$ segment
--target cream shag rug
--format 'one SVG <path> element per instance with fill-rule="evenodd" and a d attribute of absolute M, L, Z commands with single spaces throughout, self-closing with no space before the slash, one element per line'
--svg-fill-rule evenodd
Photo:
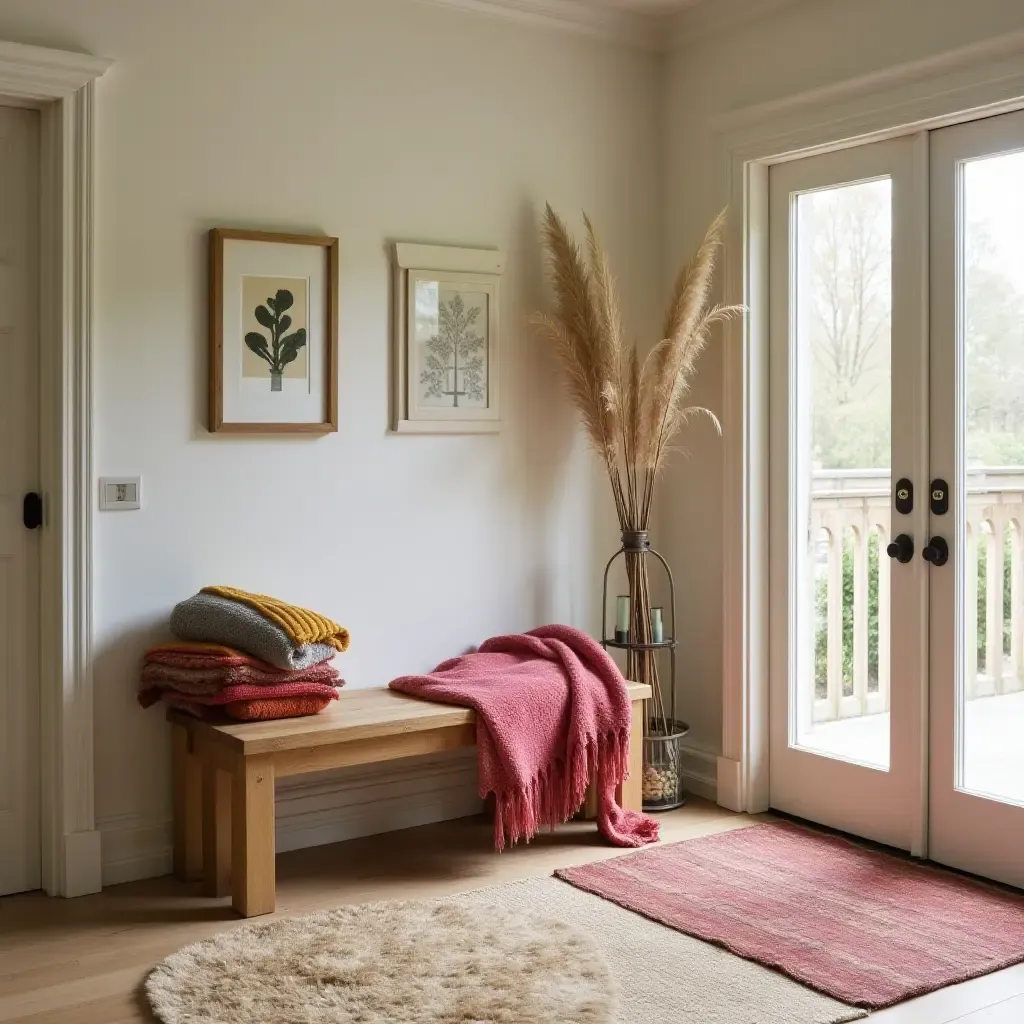
<path fill-rule="evenodd" d="M 169 1024 L 210 1021 L 220 1024 L 281 1024 L 285 1022 L 427 1022 L 439 1024 L 545 1024 L 552 1021 L 609 1024 L 614 1021 L 614 985 L 604 960 L 588 936 L 560 921 L 520 907 L 489 907 L 475 910 L 452 903 L 383 902 L 242 927 L 188 947 L 166 959 L 148 978 L 146 992 L 159 1018 Z"/>
<path fill-rule="evenodd" d="M 386 1021 L 413 1024 L 591 1024 L 841 1024 L 867 1014 L 802 986 L 780 974 L 647 919 L 553 878 L 513 882 L 428 903 L 376 903 L 303 917 L 243 925 L 170 956 L 150 976 L 145 988 L 158 1019 L 167 1024 L 283 1024 L 375 1024 Z"/>

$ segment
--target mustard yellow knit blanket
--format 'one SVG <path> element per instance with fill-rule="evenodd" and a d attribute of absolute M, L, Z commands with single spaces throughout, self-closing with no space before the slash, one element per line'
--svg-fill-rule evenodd
<path fill-rule="evenodd" d="M 245 604 L 281 628 L 295 644 L 326 644 L 341 652 L 346 651 L 350 643 L 349 631 L 332 620 L 315 612 L 269 596 L 251 593 L 236 588 L 221 586 L 206 586 L 201 592 Z"/>

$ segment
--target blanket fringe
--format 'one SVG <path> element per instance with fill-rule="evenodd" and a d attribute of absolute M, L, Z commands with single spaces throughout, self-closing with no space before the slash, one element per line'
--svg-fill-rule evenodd
<path fill-rule="evenodd" d="M 612 792 L 628 776 L 629 729 L 608 732 L 602 737 L 589 739 L 585 747 L 578 747 L 573 751 L 569 766 L 562 759 L 540 771 L 525 788 L 495 794 L 495 846 L 499 851 L 524 839 L 529 842 L 544 826 L 553 827 L 566 821 L 576 813 L 585 801 L 589 785 L 593 781 L 599 790 Z M 490 794 L 485 792 L 480 795 L 485 798 Z"/>

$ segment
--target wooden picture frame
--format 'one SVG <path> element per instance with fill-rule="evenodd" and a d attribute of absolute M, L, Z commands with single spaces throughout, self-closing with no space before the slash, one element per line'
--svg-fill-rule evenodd
<path fill-rule="evenodd" d="M 338 430 L 338 239 L 334 237 L 215 228 L 209 232 L 209 431 L 245 434 L 326 434 Z"/>
<path fill-rule="evenodd" d="M 407 243 L 394 244 L 394 287 L 395 309 L 391 431 L 397 433 L 495 433 L 500 431 L 500 278 L 504 265 L 500 251 Z"/>

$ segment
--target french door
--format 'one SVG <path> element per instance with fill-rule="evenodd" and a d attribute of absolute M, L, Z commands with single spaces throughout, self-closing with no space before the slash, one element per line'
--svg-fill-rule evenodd
<path fill-rule="evenodd" d="M 905 562 L 891 561 L 885 551 L 900 536 L 921 538 L 925 524 L 920 495 L 906 516 L 893 511 L 892 480 L 923 481 L 926 455 L 926 275 L 920 236 L 928 215 L 920 197 L 924 139 L 911 136 L 774 166 L 770 173 L 771 322 L 770 385 L 771 745 L 770 784 L 773 807 L 904 849 L 919 848 L 924 816 L 920 791 L 926 636 L 925 566 L 917 552 Z"/>
<path fill-rule="evenodd" d="M 1002 116 L 779 164 L 770 171 L 770 544 L 771 804 L 781 810 L 1004 881 L 1024 886 L 1024 515 L 1024 113 Z"/>
<path fill-rule="evenodd" d="M 967 123 L 931 133 L 931 463 L 933 476 L 950 482 L 950 509 L 932 520 L 934 533 L 948 539 L 949 562 L 930 571 L 930 857 L 1024 888 L 1024 556 L 1021 539 L 1024 522 L 1024 116 L 1023 112 Z"/>

